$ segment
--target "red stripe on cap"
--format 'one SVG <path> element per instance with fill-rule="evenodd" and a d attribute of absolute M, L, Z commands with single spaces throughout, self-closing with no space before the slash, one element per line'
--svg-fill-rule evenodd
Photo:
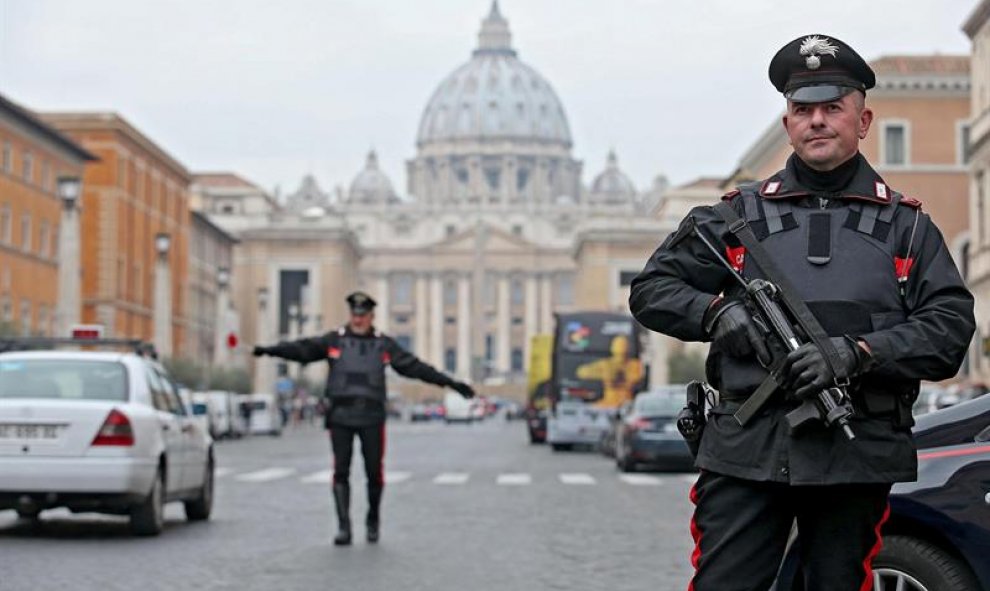
<path fill-rule="evenodd" d="M 858 591 L 873 591 L 872 562 L 881 550 L 883 544 L 881 530 L 884 523 L 888 520 L 890 513 L 890 506 L 888 501 L 884 512 L 880 520 L 875 527 L 875 533 L 876 541 L 863 563 L 865 575 L 864 580 Z"/>

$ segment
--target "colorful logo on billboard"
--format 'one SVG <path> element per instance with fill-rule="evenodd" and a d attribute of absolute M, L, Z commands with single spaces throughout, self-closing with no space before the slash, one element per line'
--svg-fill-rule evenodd
<path fill-rule="evenodd" d="M 587 349 L 590 345 L 590 341 L 591 331 L 589 327 L 577 321 L 570 321 L 566 327 L 566 341 L 567 345 L 570 350 L 582 350 Z"/>

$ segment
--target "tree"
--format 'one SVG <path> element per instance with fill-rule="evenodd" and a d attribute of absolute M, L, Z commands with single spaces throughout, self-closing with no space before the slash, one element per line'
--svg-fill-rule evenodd
<path fill-rule="evenodd" d="M 247 394 L 252 392 L 251 385 L 251 376 L 246 370 L 239 368 L 231 368 L 213 367 L 209 377 L 208 387 L 212 390 L 219 390 L 230 391 L 243 394 Z"/>
<path fill-rule="evenodd" d="M 668 365 L 669 379 L 670 383 L 681 384 L 696 380 L 701 381 L 705 380 L 705 357 L 700 353 L 696 351 L 678 351 L 670 355 L 668 359 Z"/>
<path fill-rule="evenodd" d="M 14 337 L 19 336 L 19 332 L 15 327 L 14 323 L 6 321 L 0 321 L 0 337 Z"/>
<path fill-rule="evenodd" d="M 202 367 L 191 360 L 183 358 L 166 358 L 162 363 L 174 381 L 193 390 L 200 390 L 204 384 L 204 371 Z"/>

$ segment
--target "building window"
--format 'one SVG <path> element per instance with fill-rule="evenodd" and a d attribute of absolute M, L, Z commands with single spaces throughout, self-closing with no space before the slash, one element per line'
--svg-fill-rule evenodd
<path fill-rule="evenodd" d="M 41 181 L 41 186 L 43 190 L 47 191 L 51 190 L 51 163 L 47 160 L 42 161 L 42 167 L 41 172 L 42 176 Z"/>
<path fill-rule="evenodd" d="M 968 122 L 963 120 L 957 122 L 957 163 L 963 165 L 968 162 L 970 154 L 970 148 L 969 144 L 970 136 L 970 126 Z"/>
<path fill-rule="evenodd" d="M 444 304 L 448 306 L 455 306 L 458 302 L 458 287 L 456 281 L 449 280 L 444 282 Z"/>
<path fill-rule="evenodd" d="M 447 225 L 445 229 L 445 233 L 447 238 L 454 236 L 456 232 L 456 227 L 453 225 Z"/>
<path fill-rule="evenodd" d="M 412 337 L 407 334 L 401 334 L 394 337 L 398 346 L 407 351 L 412 350 L 413 342 Z"/>
<path fill-rule="evenodd" d="M 8 325 L 13 321 L 13 309 L 11 299 L 9 295 L 4 295 L 0 300 L 0 321 Z M 12 328 L 12 326 L 8 326 L 7 328 Z"/>
<path fill-rule="evenodd" d="M 408 324 L 410 317 L 406 314 L 399 314 L 394 317 L 395 324 Z"/>
<path fill-rule="evenodd" d="M 445 372 L 452 373 L 456 371 L 456 350 L 452 348 L 447 348 L 445 352 L 444 358 L 444 362 Z"/>
<path fill-rule="evenodd" d="M 21 248 L 25 251 L 30 252 L 32 243 L 31 228 L 31 217 L 29 213 L 22 214 L 21 223 Z"/>
<path fill-rule="evenodd" d="M 12 217 L 11 207 L 6 204 L 0 207 L 0 244 L 10 244 L 12 241 Z"/>
<path fill-rule="evenodd" d="M 523 234 L 523 229 L 522 225 L 512 225 L 512 233 L 514 236 L 521 237 Z"/>
<path fill-rule="evenodd" d="M 574 300 L 573 277 L 568 275 L 559 278 L 557 284 L 557 301 L 558 305 L 569 306 L 574 304 Z"/>
<path fill-rule="evenodd" d="M 448 325 L 455 325 L 456 323 L 456 317 L 454 316 L 446 316 L 445 319 L 445 324 Z"/>
<path fill-rule="evenodd" d="M 13 152 L 12 147 L 9 141 L 5 141 L 2 150 L 2 169 L 4 173 L 10 174 L 12 170 L 13 164 L 12 162 L 13 158 L 12 154 Z"/>
<path fill-rule="evenodd" d="M 50 226 L 48 220 L 42 220 L 39 229 L 39 255 L 44 258 L 48 258 L 50 254 L 49 250 L 50 242 L 50 238 L 49 234 L 50 230 Z"/>
<path fill-rule="evenodd" d="M 395 305 L 404 306 L 412 305 L 412 297 L 414 277 L 407 275 L 401 275 L 396 277 L 392 285 L 393 290 L 392 299 Z"/>
<path fill-rule="evenodd" d="M 886 165 L 891 166 L 902 166 L 908 164 L 908 134 L 906 122 L 884 122 L 882 125 L 883 132 L 882 136 L 881 153 L 882 162 Z"/>
<path fill-rule="evenodd" d="M 21 301 L 20 313 L 21 335 L 24 336 L 31 336 L 31 318 L 32 308 L 31 301 L 26 299 Z"/>
<path fill-rule="evenodd" d="M 50 240 L 49 251 L 53 257 L 58 257 L 59 251 L 59 241 L 58 228 L 56 225 L 51 231 L 51 236 Z"/>
<path fill-rule="evenodd" d="M 514 316 L 511 320 L 511 324 L 514 326 L 521 326 L 523 323 L 523 318 L 518 316 Z"/>
<path fill-rule="evenodd" d="M 485 346 L 484 350 L 485 360 L 490 363 L 494 357 L 494 335 L 488 332 L 485 336 Z"/>
<path fill-rule="evenodd" d="M 517 189 L 519 192 L 523 192 L 527 185 L 529 178 L 529 170 L 525 169 L 519 169 L 517 172 Z"/>
<path fill-rule="evenodd" d="M 22 168 L 23 176 L 25 182 L 30 183 L 33 181 L 33 155 L 29 152 L 25 152 L 23 156 L 22 164 Z"/>
<path fill-rule="evenodd" d="M 986 231 L 986 208 L 985 199 L 986 195 L 984 182 L 985 178 L 984 170 L 980 170 L 975 173 L 973 179 L 976 196 L 975 202 L 976 210 L 976 234 L 975 239 L 978 244 L 986 244 L 987 240 Z"/>
<path fill-rule="evenodd" d="M 227 215 L 231 215 L 235 213 L 235 209 L 233 205 L 228 204 L 224 204 L 221 208 L 221 213 Z"/>
<path fill-rule="evenodd" d="M 516 279 L 511 282 L 511 301 L 512 305 L 522 305 L 525 300 L 525 296 L 523 282 L 520 280 Z"/>
<path fill-rule="evenodd" d="M 38 316 L 37 331 L 40 336 L 49 336 L 49 322 L 48 309 L 46 305 L 40 304 L 38 310 Z"/>
<path fill-rule="evenodd" d="M 500 185 L 500 171 L 497 169 L 489 169 L 485 171 L 486 179 L 491 190 L 498 190 Z"/>
<path fill-rule="evenodd" d="M 511 352 L 511 370 L 514 372 L 520 372 L 524 370 L 523 363 L 523 350 L 519 348 L 513 348 Z"/>

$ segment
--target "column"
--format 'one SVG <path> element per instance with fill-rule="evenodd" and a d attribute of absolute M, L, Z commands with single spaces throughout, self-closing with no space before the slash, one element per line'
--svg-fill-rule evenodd
<path fill-rule="evenodd" d="M 457 373 L 460 378 L 470 380 L 472 376 L 472 344 L 471 334 L 472 328 L 471 299 L 471 276 L 466 273 L 458 277 L 457 318 Z"/>
<path fill-rule="evenodd" d="M 497 284 L 496 317 L 496 345 L 495 366 L 498 373 L 505 374 L 509 372 L 511 367 L 511 345 L 510 341 L 511 329 L 510 307 L 511 303 L 510 296 L 510 282 L 508 276 L 503 275 L 498 278 Z"/>
<path fill-rule="evenodd" d="M 154 345 L 160 358 L 168 358 L 172 356 L 172 320 L 171 281 L 169 263 L 167 255 L 157 257 L 155 268 L 155 296 L 153 312 L 154 316 Z"/>
<path fill-rule="evenodd" d="M 531 350 L 531 337 L 539 333 L 538 322 L 538 287 L 536 275 L 531 274 L 526 276 L 525 281 L 525 299 L 524 324 L 525 328 L 524 357 L 524 367 L 528 369 Z"/>
<path fill-rule="evenodd" d="M 415 329 L 413 347 L 414 353 L 425 356 L 428 352 L 428 323 L 428 287 L 427 283 L 428 279 L 425 274 L 418 274 L 416 280 L 415 307 Z"/>
<path fill-rule="evenodd" d="M 378 301 L 378 311 L 376 315 L 376 325 L 379 330 L 383 332 L 388 332 L 391 318 L 389 297 L 390 299 L 390 291 L 389 278 L 387 273 L 383 273 L 376 281 L 376 293 L 371 296 Z"/>
<path fill-rule="evenodd" d="M 224 286 L 220 286 L 217 291 L 216 300 L 216 310 L 214 324 L 214 355 L 213 364 L 219 367 L 226 367 L 229 363 L 229 359 L 227 341 L 227 337 L 231 329 L 229 325 L 229 292 L 228 288 Z"/>
<path fill-rule="evenodd" d="M 540 329 L 541 333 L 552 334 L 554 329 L 552 303 L 552 275 L 547 273 L 540 276 L 540 306 L 539 304 Z"/>
<path fill-rule="evenodd" d="M 72 326 L 79 323 L 81 310 L 80 259 L 80 232 L 79 209 L 67 206 L 62 209 L 59 232 L 58 259 L 59 260 L 57 293 L 58 299 L 56 310 L 57 316 L 55 337 L 68 337 Z"/>
<path fill-rule="evenodd" d="M 438 368 L 444 368 L 444 322 L 443 299 L 443 279 L 439 273 L 432 276 L 430 280 L 430 349 L 430 360 Z"/>

